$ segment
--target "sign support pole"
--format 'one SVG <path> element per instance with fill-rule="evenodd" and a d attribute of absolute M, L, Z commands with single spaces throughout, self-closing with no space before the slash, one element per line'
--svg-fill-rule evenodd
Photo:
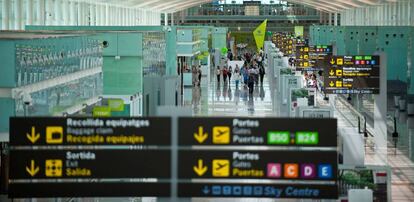
<path fill-rule="evenodd" d="M 383 51 L 380 55 L 380 94 L 374 96 L 374 129 L 375 133 L 374 136 L 376 152 L 375 153 L 375 162 L 385 165 L 387 164 L 387 126 L 386 121 L 387 113 L 386 115 L 387 109 L 387 59 L 386 55 Z"/>

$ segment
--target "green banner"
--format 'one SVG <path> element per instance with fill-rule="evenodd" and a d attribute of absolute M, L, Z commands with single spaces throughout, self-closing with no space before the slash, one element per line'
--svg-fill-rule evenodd
<path fill-rule="evenodd" d="M 120 99 L 109 99 L 108 102 L 109 107 L 111 110 L 112 111 L 118 111 L 116 112 L 124 111 L 124 100 Z"/>
<path fill-rule="evenodd" d="M 111 108 L 107 106 L 98 106 L 93 108 L 93 117 L 111 117 Z"/>
<path fill-rule="evenodd" d="M 266 31 L 267 27 L 267 19 L 255 29 L 253 33 L 256 43 L 258 51 L 263 48 L 264 44 Z"/>
<path fill-rule="evenodd" d="M 303 37 L 304 35 L 304 27 L 302 26 L 295 26 L 295 36 L 298 37 Z"/>

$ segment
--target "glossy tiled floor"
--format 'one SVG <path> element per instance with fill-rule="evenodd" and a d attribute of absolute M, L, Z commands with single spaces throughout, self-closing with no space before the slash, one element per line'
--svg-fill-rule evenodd
<path fill-rule="evenodd" d="M 273 111 L 272 102 L 272 96 L 271 92 L 274 90 L 270 86 L 266 77 L 263 86 L 255 86 L 253 96 L 248 96 L 248 89 L 244 88 L 242 84 L 237 89 L 234 81 L 229 84 L 218 83 L 215 77 L 208 81 L 204 79 L 201 86 L 188 89 L 186 89 L 188 99 L 185 104 L 193 106 L 193 112 L 195 116 L 238 116 L 271 117 L 280 116 Z M 389 139 L 388 150 L 388 157 L 387 161 L 392 169 L 392 195 L 393 201 L 414 201 L 414 185 L 413 140 L 414 130 L 407 127 L 414 126 L 414 117 L 408 118 L 398 122 L 402 135 L 396 149 L 394 149 L 394 144 Z M 337 101 L 335 105 L 337 109 L 335 116 L 338 120 L 338 127 L 357 127 L 358 121 L 354 111 L 350 109 L 343 101 Z M 374 152 L 367 146 L 366 157 L 366 162 L 370 164 L 377 164 L 372 156 Z M 320 97 L 317 100 L 319 106 L 330 105 Z M 363 103 L 369 108 L 371 103 Z M 389 123 L 389 131 L 393 128 Z M 399 116 L 404 116 L 404 114 L 399 114 Z M 413 124 L 409 124 L 411 119 Z"/>
<path fill-rule="evenodd" d="M 192 104 L 194 115 L 197 116 L 252 116 L 258 117 L 275 116 L 272 110 L 272 103 L 270 87 L 267 79 L 264 80 L 263 85 L 255 85 L 253 95 L 249 97 L 248 88 L 243 85 L 245 84 L 239 84 L 238 88 L 236 88 L 235 80 L 231 80 L 230 84 L 221 82 L 219 83 L 215 80 L 212 79 L 208 82 L 203 80 L 200 87 L 193 87 L 191 90 L 187 88 L 184 93 L 191 93 L 191 96 L 183 96 L 186 97 L 191 98 L 191 100 L 188 99 L 184 101 L 188 105 Z"/>

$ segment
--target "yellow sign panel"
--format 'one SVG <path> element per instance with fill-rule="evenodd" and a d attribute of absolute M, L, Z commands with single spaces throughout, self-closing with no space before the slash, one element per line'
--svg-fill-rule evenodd
<path fill-rule="evenodd" d="M 48 126 L 46 129 L 46 143 L 51 144 L 59 144 L 63 143 L 63 128 L 60 126 Z"/>
<path fill-rule="evenodd" d="M 45 165 L 45 175 L 48 177 L 61 177 L 63 168 L 62 170 L 63 165 L 62 160 L 56 159 L 49 159 L 51 160 L 46 160 Z"/>
<path fill-rule="evenodd" d="M 230 142 L 230 128 L 226 126 L 215 126 L 217 127 L 213 127 L 213 144 L 229 144 Z"/>
<path fill-rule="evenodd" d="M 336 70 L 336 76 L 342 76 L 342 70 Z"/>
<path fill-rule="evenodd" d="M 337 65 L 343 65 L 343 58 L 337 58 Z"/>
<path fill-rule="evenodd" d="M 342 81 L 336 81 L 336 87 L 342 87 Z"/>
<path fill-rule="evenodd" d="M 212 173 L 213 177 L 228 177 L 230 174 L 230 164 L 229 160 L 215 159 L 212 163 Z"/>
<path fill-rule="evenodd" d="M 308 62 L 304 62 L 304 67 L 308 67 L 309 65 L 309 63 Z"/>

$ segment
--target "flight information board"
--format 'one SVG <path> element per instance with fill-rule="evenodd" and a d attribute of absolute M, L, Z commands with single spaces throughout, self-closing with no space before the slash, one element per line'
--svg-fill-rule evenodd
<path fill-rule="evenodd" d="M 380 56 L 333 56 L 327 58 L 324 62 L 324 92 L 327 94 L 379 94 L 380 88 Z"/>
<path fill-rule="evenodd" d="M 326 57 L 331 56 L 332 56 L 333 51 L 333 47 L 329 45 L 318 45 L 316 46 L 296 46 L 296 59 L 295 66 L 298 71 L 304 70 L 311 71 L 316 71 L 323 70 L 323 66 L 319 66 L 319 65 L 318 61 L 320 60 L 324 61 Z"/>

